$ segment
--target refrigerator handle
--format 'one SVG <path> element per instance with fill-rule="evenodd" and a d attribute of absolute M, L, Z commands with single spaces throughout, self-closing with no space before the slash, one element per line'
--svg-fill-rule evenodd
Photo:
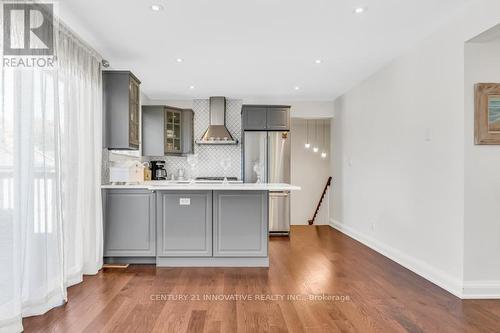
<path fill-rule="evenodd" d="M 270 136 L 269 132 L 266 132 L 266 177 L 265 182 L 268 183 L 269 183 L 270 175 L 270 149 Z"/>

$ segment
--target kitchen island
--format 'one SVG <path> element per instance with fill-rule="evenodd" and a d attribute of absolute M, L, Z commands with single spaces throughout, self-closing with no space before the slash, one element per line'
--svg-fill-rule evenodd
<path fill-rule="evenodd" d="M 176 266 L 265 267 L 269 266 L 268 245 L 268 200 L 270 191 L 293 191 L 301 188 L 287 184 L 255 184 L 232 182 L 228 183 L 216 182 L 197 182 L 193 183 L 174 181 L 155 181 L 134 185 L 103 185 L 104 243 L 104 263 L 154 263 L 158 266 Z"/>

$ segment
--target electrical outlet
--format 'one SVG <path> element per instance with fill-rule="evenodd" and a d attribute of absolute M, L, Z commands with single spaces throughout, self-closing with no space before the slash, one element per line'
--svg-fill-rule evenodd
<path fill-rule="evenodd" d="M 190 205 L 190 198 L 180 198 L 179 201 L 179 205 Z"/>

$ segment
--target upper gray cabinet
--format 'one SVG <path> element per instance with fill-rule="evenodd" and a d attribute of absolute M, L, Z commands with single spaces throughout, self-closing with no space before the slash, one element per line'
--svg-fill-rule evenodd
<path fill-rule="evenodd" d="M 142 155 L 147 156 L 182 155 L 193 153 L 194 149 L 194 126 L 193 122 L 194 118 L 194 112 L 190 109 L 182 109 L 166 106 L 148 105 L 142 107 Z"/>
<path fill-rule="evenodd" d="M 142 155 L 147 156 L 164 156 L 164 106 L 155 106 L 149 105 L 147 106 L 142 106 Z"/>
<path fill-rule="evenodd" d="M 183 109 L 181 115 L 181 141 L 182 155 L 190 154 L 194 154 L 194 111 L 191 109 Z"/>
<path fill-rule="evenodd" d="M 243 130 L 290 130 L 290 106 L 258 105 L 242 105 L 242 126 Z"/>
<path fill-rule="evenodd" d="M 103 71 L 103 78 L 104 133 L 105 148 L 112 149 L 128 149 L 135 150 L 139 149 L 139 132 L 140 120 L 139 116 L 140 104 L 140 81 L 129 71 Z"/>
<path fill-rule="evenodd" d="M 242 106 L 242 126 L 243 130 L 262 130 L 267 128 L 267 106 Z"/>
<path fill-rule="evenodd" d="M 267 111 L 267 130 L 290 130 L 290 107 L 282 107 L 276 106 L 278 107 L 269 107 Z"/>

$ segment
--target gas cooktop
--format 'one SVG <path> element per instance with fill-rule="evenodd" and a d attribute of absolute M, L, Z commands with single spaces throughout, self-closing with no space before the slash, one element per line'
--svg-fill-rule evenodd
<path fill-rule="evenodd" d="M 223 181 L 224 179 L 224 177 L 196 177 L 196 180 L 214 181 Z M 227 180 L 230 181 L 236 181 L 238 180 L 237 177 L 227 177 Z"/>

